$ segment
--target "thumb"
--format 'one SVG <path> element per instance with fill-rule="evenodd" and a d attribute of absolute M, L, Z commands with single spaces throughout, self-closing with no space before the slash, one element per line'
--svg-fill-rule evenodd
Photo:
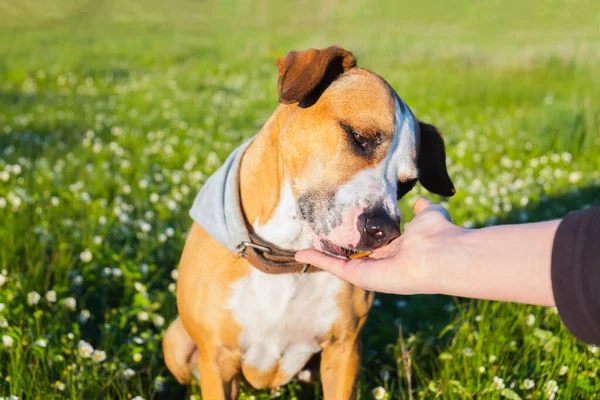
<path fill-rule="evenodd" d="M 416 215 L 417 213 L 417 215 L 427 208 L 435 204 L 426 197 L 420 197 L 415 204 L 414 209 Z"/>
<path fill-rule="evenodd" d="M 440 216 L 450 222 L 451 221 L 451 217 L 448 211 L 442 206 L 434 203 L 425 197 L 420 197 L 417 201 L 414 208 L 416 215 L 424 214 L 432 212 L 436 215 Z"/>

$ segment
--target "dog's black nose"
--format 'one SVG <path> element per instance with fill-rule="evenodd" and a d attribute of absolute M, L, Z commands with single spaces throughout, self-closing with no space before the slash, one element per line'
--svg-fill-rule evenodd
<path fill-rule="evenodd" d="M 363 232 L 361 237 L 360 248 L 375 249 L 383 246 L 400 236 L 399 219 L 391 216 L 387 211 L 380 207 L 376 207 L 368 210 L 361 214 L 358 219 L 359 231 Z"/>

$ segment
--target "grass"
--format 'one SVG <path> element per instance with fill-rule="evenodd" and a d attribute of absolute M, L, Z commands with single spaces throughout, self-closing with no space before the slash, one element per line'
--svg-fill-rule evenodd
<path fill-rule="evenodd" d="M 97 2 L 0 0 L 0 304 L 0 397 L 89 399 L 174 398 L 185 393 L 165 369 L 160 348 L 163 331 L 176 314 L 174 273 L 190 221 L 187 212 L 197 191 L 233 148 L 258 130 L 276 106 L 276 58 L 290 50 L 339 44 L 355 52 L 360 63 L 386 78 L 421 119 L 439 126 L 447 139 L 450 171 L 459 193 L 444 202 L 458 224 L 471 227 L 557 218 L 574 209 L 600 204 L 600 7 L 592 1 L 499 2 L 427 1 L 417 4 L 347 0 L 292 2 L 171 2 L 107 0 Z M 372 390 L 381 385 L 389 398 L 430 398 L 550 398 L 556 384 L 555 399 L 600 399 L 599 349 L 577 342 L 562 326 L 554 309 L 434 296 L 379 296 L 363 334 L 364 358 L 359 387 L 361 399 L 373 398 Z M 315 399 L 320 389 L 295 382 L 275 392 L 259 392 L 244 387 L 243 398 Z M 413 216 L 410 207 L 423 191 L 418 188 L 400 202 L 407 222 Z M 410 354 L 412 383 L 408 386 L 400 345 Z M 86 358 L 89 350 L 81 339 L 99 351 Z"/>

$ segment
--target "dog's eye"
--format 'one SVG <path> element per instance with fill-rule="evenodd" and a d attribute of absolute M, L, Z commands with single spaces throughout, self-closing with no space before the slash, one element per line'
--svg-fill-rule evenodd
<path fill-rule="evenodd" d="M 365 147 L 367 146 L 369 142 L 367 138 L 355 132 L 353 132 L 353 136 L 356 141 L 363 147 Z"/>
<path fill-rule="evenodd" d="M 341 126 L 348 135 L 352 137 L 355 143 L 363 149 L 366 150 L 367 148 L 370 144 L 370 140 L 366 137 L 358 133 L 358 132 L 348 125 L 344 123 L 340 123 Z"/>

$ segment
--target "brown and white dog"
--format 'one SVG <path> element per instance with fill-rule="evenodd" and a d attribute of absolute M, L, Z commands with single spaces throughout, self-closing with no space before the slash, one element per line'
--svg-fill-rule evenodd
<path fill-rule="evenodd" d="M 277 60 L 280 104 L 243 154 L 239 171 L 239 193 L 241 208 L 251 231 L 264 242 L 292 251 L 312 247 L 342 256 L 375 249 L 398 237 L 400 217 L 397 201 L 419 181 L 427 190 L 450 197 L 455 190 L 446 170 L 444 142 L 439 132 L 432 126 L 420 122 L 387 82 L 371 71 L 356 67 L 356 60 L 350 52 L 337 47 L 323 49 L 293 52 Z M 196 362 L 203 396 L 207 400 L 236 399 L 241 378 L 256 388 L 276 387 L 290 381 L 315 353 L 321 352 L 320 374 L 325 399 L 349 399 L 355 397 L 355 383 L 359 366 L 359 334 L 371 306 L 373 295 L 325 272 L 270 274 L 253 267 L 246 258 L 233 254 L 194 221 L 180 261 L 177 296 L 179 316 L 168 329 L 163 343 L 166 365 L 181 383 L 189 382 Z"/>

